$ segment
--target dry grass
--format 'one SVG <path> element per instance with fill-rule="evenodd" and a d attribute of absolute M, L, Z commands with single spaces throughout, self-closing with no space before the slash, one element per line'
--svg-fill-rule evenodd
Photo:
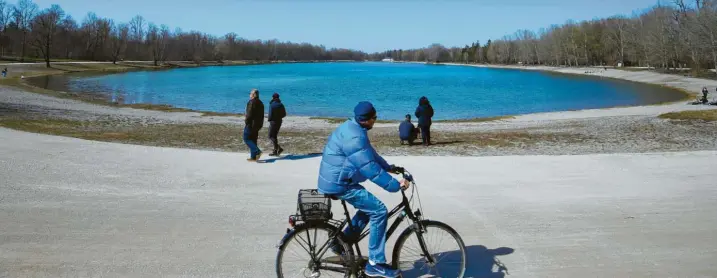
<path fill-rule="evenodd" d="M 474 148 L 487 147 L 524 147 L 542 143 L 580 143 L 590 138 L 588 136 L 565 132 L 531 132 L 523 130 L 508 130 L 506 131 L 495 131 L 447 132 L 440 132 L 432 131 L 431 142 L 438 147 L 462 147 L 469 146 Z M 400 146 L 399 140 L 395 132 L 376 132 L 371 134 L 371 142 L 379 148 L 384 147 L 393 147 Z M 421 143 L 420 138 L 415 143 Z"/>
<path fill-rule="evenodd" d="M 438 120 L 433 122 L 439 123 L 443 122 L 448 123 L 472 123 L 489 122 L 493 121 L 506 120 L 513 119 L 516 117 L 512 116 L 499 116 L 495 117 L 475 118 L 464 119 L 450 120 Z"/>
<path fill-rule="evenodd" d="M 73 120 L 31 117 L 26 114 L 25 113 L 0 114 L 0 126 L 24 131 L 101 141 L 156 146 L 233 151 L 248 151 L 243 141 L 242 126 L 229 124 L 143 124 L 139 122 L 93 121 L 77 121 Z M 438 152 L 445 154 L 463 154 L 465 149 L 496 148 L 521 148 L 543 143 L 579 143 L 588 138 L 580 135 L 567 133 L 545 133 L 521 131 L 492 131 L 486 132 L 437 133 L 432 138 L 434 145 L 430 148 L 411 148 L 410 153 L 421 154 Z M 280 131 L 279 138 L 282 146 L 293 153 L 312 153 L 321 152 L 331 130 L 295 130 L 288 129 Z M 396 136 L 395 131 L 387 129 L 378 129 L 370 133 L 372 144 L 381 151 L 387 151 L 403 148 Z M 267 150 L 271 148 L 269 140 L 265 138 L 267 130 L 262 130 L 259 140 L 260 148 Z"/>
<path fill-rule="evenodd" d="M 193 112 L 193 110 L 184 108 L 180 108 L 174 107 L 170 105 L 160 104 L 153 104 L 139 103 L 137 104 L 114 104 L 113 106 L 125 107 L 137 109 L 150 110 L 169 112 Z"/>
<path fill-rule="evenodd" d="M 311 117 L 308 119 L 313 120 L 322 120 L 327 122 L 331 124 L 339 124 L 345 122 L 348 118 L 349 117 L 344 118 L 330 117 Z M 378 119 L 377 118 L 376 123 L 399 123 L 399 121 L 393 120 L 382 120 Z"/>
<path fill-rule="evenodd" d="M 212 112 L 208 111 L 202 113 L 202 116 L 237 116 L 242 116 L 245 114 L 237 113 L 230 113 L 216 112 Z"/>
<path fill-rule="evenodd" d="M 435 120 L 434 123 L 475 123 L 495 121 L 513 119 L 513 116 L 500 116 L 496 117 L 476 118 L 465 119 L 449 120 Z M 345 122 L 347 118 L 323 117 L 310 117 L 310 119 L 315 120 L 323 120 L 331 124 L 339 124 Z M 401 123 L 397 120 L 382 120 L 378 119 L 375 123 Z"/>
<path fill-rule="evenodd" d="M 659 115 L 658 117 L 663 119 L 680 120 L 685 120 L 692 121 L 696 120 L 707 121 L 717 121 L 717 109 L 713 109 L 709 110 L 704 110 L 684 111 L 667 113 Z"/>
<path fill-rule="evenodd" d="M 196 125 L 184 124 L 152 124 L 148 125 L 134 124 L 119 126 L 104 122 L 90 121 L 78 121 L 59 119 L 18 119 L 0 118 L 0 126 L 24 131 L 101 141 L 171 147 L 182 147 L 203 149 L 234 150 L 243 149 L 242 132 L 241 127 L 215 124 Z"/>

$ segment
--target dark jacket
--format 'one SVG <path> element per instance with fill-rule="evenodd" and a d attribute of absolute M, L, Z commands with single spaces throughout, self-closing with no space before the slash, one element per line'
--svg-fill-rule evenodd
<path fill-rule="evenodd" d="M 416 108 L 415 115 L 418 119 L 418 126 L 420 127 L 429 126 L 433 123 L 431 119 L 434 115 L 434 111 L 431 105 L 427 103 L 425 103 L 420 105 Z"/>
<path fill-rule="evenodd" d="M 263 102 L 258 98 L 250 100 L 247 104 L 246 108 L 245 121 L 246 126 L 253 130 L 260 130 L 263 126 L 264 118 L 264 107 Z"/>
<path fill-rule="evenodd" d="M 271 122 L 281 122 L 282 120 L 286 115 L 285 107 L 284 106 L 279 99 L 273 99 L 270 103 L 270 109 L 268 115 L 268 121 Z"/>
<path fill-rule="evenodd" d="M 399 124 L 399 136 L 400 140 L 409 140 L 414 135 L 415 131 L 415 127 L 412 123 L 407 120 L 405 120 Z"/>

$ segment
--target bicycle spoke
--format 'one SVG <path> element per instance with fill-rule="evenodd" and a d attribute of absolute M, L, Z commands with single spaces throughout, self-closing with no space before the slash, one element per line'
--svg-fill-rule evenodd
<path fill-rule="evenodd" d="M 331 230 L 324 228 L 316 227 L 318 228 L 310 228 L 299 231 L 288 240 L 283 248 L 280 267 L 283 277 L 310 277 L 314 274 L 319 274 L 323 277 L 344 277 L 348 269 L 339 262 L 324 261 L 317 256 L 326 254 L 327 248 L 331 238 Z M 313 229 L 315 231 L 308 231 Z"/>
<path fill-rule="evenodd" d="M 428 225 L 423 233 L 419 234 L 415 232 L 405 239 L 401 246 L 398 264 L 399 268 L 407 275 L 412 276 L 418 276 L 425 275 L 443 277 L 456 277 L 461 274 L 465 265 L 464 256 L 461 250 L 461 246 L 449 231 L 442 228 L 442 226 L 432 225 Z M 423 237 L 424 245 L 428 254 L 424 254 L 423 250 L 420 245 L 419 236 Z M 433 259 L 433 263 L 429 263 L 427 255 Z"/>
<path fill-rule="evenodd" d="M 310 248 L 311 244 L 302 238 L 301 239 L 301 235 L 297 234 L 296 237 L 297 238 L 304 242 L 309 247 L 305 247 L 301 242 L 297 243 L 308 252 L 307 253 L 311 254 Z"/>

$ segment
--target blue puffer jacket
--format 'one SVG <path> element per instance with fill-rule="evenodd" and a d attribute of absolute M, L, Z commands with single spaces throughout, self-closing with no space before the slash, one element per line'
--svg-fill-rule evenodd
<path fill-rule="evenodd" d="M 350 119 L 339 126 L 330 136 L 324 149 L 318 177 L 318 191 L 324 194 L 340 194 L 351 188 L 363 188 L 359 183 L 369 180 L 390 192 L 396 192 L 400 190 L 400 183 L 388 173 L 390 166 L 375 150 L 370 144 L 366 129 L 360 126 L 356 119 Z"/>

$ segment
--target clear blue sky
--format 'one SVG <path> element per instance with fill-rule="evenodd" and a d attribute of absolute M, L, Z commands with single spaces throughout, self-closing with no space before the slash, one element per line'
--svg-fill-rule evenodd
<path fill-rule="evenodd" d="M 277 39 L 281 41 L 305 42 L 333 47 L 343 47 L 371 52 L 392 49 L 425 47 L 434 42 L 442 43 L 446 46 L 462 46 L 478 39 L 483 43 L 489 39 L 496 39 L 520 29 L 537 30 L 542 27 L 563 23 L 568 19 L 581 20 L 606 17 L 618 14 L 627 14 L 653 6 L 658 0 L 489 0 L 475 1 L 463 0 L 441 1 L 415 0 L 366 0 L 362 1 L 320 0 L 266 0 L 260 1 L 216 0 L 35 0 L 41 10 L 57 3 L 80 23 L 90 10 L 103 17 L 126 22 L 139 13 L 149 21 L 170 26 L 171 31 L 178 26 L 185 31 L 196 30 L 220 36 L 232 31 L 247 39 Z"/>

